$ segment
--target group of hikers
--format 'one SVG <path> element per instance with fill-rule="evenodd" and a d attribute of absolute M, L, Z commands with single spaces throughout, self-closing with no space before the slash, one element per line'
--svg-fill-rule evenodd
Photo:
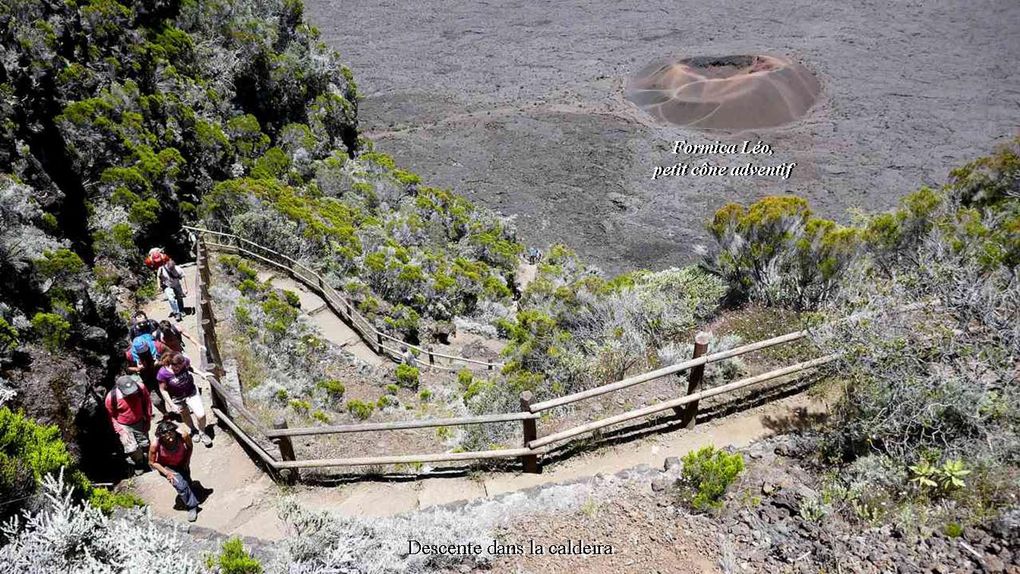
<path fill-rule="evenodd" d="M 190 474 L 190 460 L 195 442 L 212 448 L 213 440 L 206 432 L 207 424 L 204 406 L 195 377 L 196 372 L 184 350 L 186 339 L 200 347 L 186 332 L 167 320 L 156 321 L 139 310 L 133 317 L 129 331 L 129 345 L 125 352 L 125 373 L 118 377 L 105 396 L 105 406 L 111 423 L 137 476 L 153 470 L 162 475 L 175 489 L 188 513 L 188 520 L 192 522 L 198 518 L 199 502 L 196 493 L 197 487 Z M 150 252 L 145 263 L 153 268 L 170 307 L 170 317 L 181 321 L 185 311 L 184 298 L 187 294 L 187 285 L 183 274 L 171 259 L 160 252 Z M 149 439 L 154 419 L 153 407 L 162 415 L 155 426 L 155 441 Z M 189 432 L 181 433 L 179 421 L 187 426 Z"/>

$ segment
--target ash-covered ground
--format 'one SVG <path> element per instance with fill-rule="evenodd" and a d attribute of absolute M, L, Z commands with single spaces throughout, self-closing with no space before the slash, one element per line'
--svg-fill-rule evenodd
<path fill-rule="evenodd" d="M 1020 121 L 1020 4 L 1014 0 L 954 2 L 855 2 L 782 0 L 768 3 L 635 0 L 600 2 L 306 0 L 306 11 L 327 42 L 351 64 L 365 98 L 361 106 L 362 126 L 383 150 L 434 185 L 448 187 L 504 214 L 515 214 L 522 239 L 540 245 L 565 241 L 609 271 L 662 267 L 696 260 L 695 247 L 708 241 L 703 224 L 724 202 L 750 202 L 765 195 L 791 193 L 807 197 L 817 212 L 846 221 L 852 208 L 884 209 L 918 186 L 943 184 L 950 168 L 990 152 L 997 143 L 1016 135 Z M 802 118 L 784 127 L 742 132 L 708 132 L 659 124 L 622 97 L 626 79 L 652 61 L 675 57 L 768 54 L 787 56 L 806 65 L 822 82 L 820 101 Z M 798 163 L 789 179 L 727 176 L 651 179 L 654 166 L 685 162 L 699 165 L 706 160 L 717 165 Z M 674 156 L 669 152 L 675 139 L 698 143 L 765 140 L 775 150 L 772 156 Z"/>

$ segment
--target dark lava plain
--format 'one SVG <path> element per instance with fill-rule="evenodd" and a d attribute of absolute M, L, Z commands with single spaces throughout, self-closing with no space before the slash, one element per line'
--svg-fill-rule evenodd
<path fill-rule="evenodd" d="M 660 268 L 696 260 L 696 247 L 708 240 L 703 223 L 726 201 L 749 202 L 766 195 L 792 193 L 806 197 L 817 212 L 846 221 L 854 208 L 885 209 L 918 186 L 943 184 L 950 168 L 991 151 L 995 144 L 1016 135 L 1020 121 L 1020 3 L 1015 0 L 932 2 L 778 0 L 774 2 L 628 0 L 613 2 L 306 0 L 306 11 L 327 42 L 351 64 L 365 98 L 361 105 L 362 128 L 403 166 L 421 174 L 428 183 L 449 188 L 516 219 L 522 239 L 540 245 L 564 241 L 611 272 L 643 267 Z M 765 53 L 789 57 L 807 66 L 823 83 L 819 101 L 803 118 L 782 127 L 737 133 L 701 131 L 660 124 L 622 98 L 626 78 L 659 58 Z M 789 180 L 748 177 L 650 179 L 654 166 L 708 161 L 718 165 L 798 163 Z M 771 157 L 729 156 L 676 157 L 670 153 L 674 139 L 693 143 L 765 141 L 775 150 Z"/>

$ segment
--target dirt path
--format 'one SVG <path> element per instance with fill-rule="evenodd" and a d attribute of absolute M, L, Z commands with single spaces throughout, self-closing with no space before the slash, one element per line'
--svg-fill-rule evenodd
<path fill-rule="evenodd" d="M 454 502 L 488 497 L 541 485 L 567 482 L 597 475 L 614 473 L 643 464 L 659 467 L 667 456 L 679 456 L 706 445 L 741 447 L 774 433 L 770 421 L 792 417 L 805 410 L 808 414 L 824 412 L 828 406 L 801 394 L 702 425 L 691 431 L 675 431 L 578 455 L 548 467 L 542 475 L 495 473 L 486 473 L 466 477 L 430 478 L 409 482 L 362 482 L 333 487 L 300 486 L 287 488 L 278 486 L 255 466 L 232 437 L 220 431 L 212 448 L 197 447 L 193 457 L 193 477 L 212 492 L 199 515 L 197 525 L 227 533 L 279 540 L 287 535 L 286 527 L 277 516 L 277 503 L 288 495 L 304 506 L 352 516 L 387 516 Z M 130 489 L 147 501 L 154 514 L 184 522 L 184 512 L 173 510 L 175 492 L 161 475 L 151 472 L 130 482 Z M 332 318 L 343 325 L 328 309 L 321 310 L 322 301 L 288 279 L 272 278 L 273 285 L 293 290 L 300 296 L 302 305 L 317 321 L 324 321 L 323 336 L 339 344 L 350 344 L 351 331 L 326 320 Z M 168 315 L 165 301 L 156 301 L 144 308 L 151 318 L 162 319 Z M 181 325 L 189 334 L 197 331 L 194 315 L 189 315 Z M 183 266 L 190 286 L 194 290 L 195 268 Z M 202 381 L 204 397 L 209 397 L 209 388 Z"/>
<path fill-rule="evenodd" d="M 309 290 L 302 284 L 289 277 L 264 270 L 258 274 L 259 281 L 269 281 L 276 288 L 292 291 L 298 295 L 302 311 L 307 314 L 311 321 L 321 333 L 323 337 L 374 367 L 392 364 L 389 360 L 376 354 L 363 340 L 360 335 L 333 313 L 324 300 Z"/>

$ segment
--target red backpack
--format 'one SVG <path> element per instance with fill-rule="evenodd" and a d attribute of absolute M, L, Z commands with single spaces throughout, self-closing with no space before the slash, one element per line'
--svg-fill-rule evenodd
<path fill-rule="evenodd" d="M 170 258 L 159 248 L 153 248 L 149 252 L 144 261 L 146 266 L 153 270 L 159 269 Z"/>

